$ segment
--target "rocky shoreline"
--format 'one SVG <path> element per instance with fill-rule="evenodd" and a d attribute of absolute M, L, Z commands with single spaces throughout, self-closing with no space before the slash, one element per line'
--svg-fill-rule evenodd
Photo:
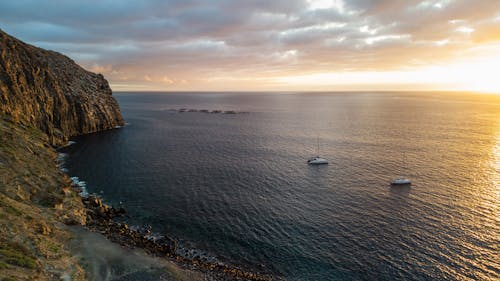
<path fill-rule="evenodd" d="M 85 227 L 90 230 L 101 234 L 105 236 L 111 241 L 129 249 L 139 248 L 143 249 L 149 254 L 159 257 L 165 258 L 174 262 L 182 267 L 190 270 L 199 271 L 207 275 L 210 280 L 248 280 L 263 281 L 280 280 L 275 277 L 268 275 L 253 272 L 234 266 L 228 265 L 218 262 L 213 262 L 201 257 L 186 258 L 178 253 L 178 243 L 176 239 L 164 236 L 156 236 L 151 234 L 151 228 L 132 228 L 127 224 L 116 219 L 122 217 L 127 213 L 125 209 L 121 207 L 116 208 L 105 204 L 99 196 L 93 194 L 86 197 L 82 197 L 82 201 L 86 210 L 87 218 Z M 72 186 L 78 191 L 79 186 Z"/>

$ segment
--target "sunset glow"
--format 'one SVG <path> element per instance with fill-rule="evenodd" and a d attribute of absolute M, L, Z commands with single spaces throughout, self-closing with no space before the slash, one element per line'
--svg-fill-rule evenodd
<path fill-rule="evenodd" d="M 495 56 L 487 56 L 475 59 L 461 60 L 446 65 L 442 64 L 433 66 L 425 67 L 413 70 L 392 71 L 350 72 L 341 72 L 319 73 L 304 75 L 281 77 L 276 79 L 277 82 L 292 87 L 309 87 L 320 90 L 327 90 L 333 87 L 343 90 L 370 89 L 393 90 L 409 90 L 408 86 L 411 85 L 417 86 L 416 90 L 420 89 L 429 90 L 461 90 L 492 93 L 500 93 L 500 79 L 498 79 L 498 73 L 500 73 L 500 55 Z"/>
<path fill-rule="evenodd" d="M 0 28 L 30 43 L 67 54 L 89 70 L 104 74 L 114 90 L 197 91 L 226 91 L 393 90 L 459 90 L 500 93 L 500 80 L 496 77 L 500 70 L 500 1 L 482 1 L 480 5 L 472 1 L 452 0 L 395 1 L 300 0 L 263 2 L 247 1 L 197 1 L 186 3 L 177 1 L 143 1 L 136 3 L 125 3 L 102 1 L 79 3 L 71 1 L 52 1 L 43 4 L 44 13 L 39 13 L 41 3 L 37 1 L 5 1 L 0 4 Z"/>

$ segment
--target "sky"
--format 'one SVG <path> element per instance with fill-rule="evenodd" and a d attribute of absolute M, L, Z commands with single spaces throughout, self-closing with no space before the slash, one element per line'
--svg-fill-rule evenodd
<path fill-rule="evenodd" d="M 134 1 L 104 0 L 69 1 L 57 0 L 1 0 L 0 5 L 0 29 L 28 43 L 65 54 L 90 71 L 103 73 L 114 91 L 279 91 L 452 90 L 479 91 L 500 93 L 500 0 L 258 0 L 248 1 L 226 0 L 156 0 Z"/>

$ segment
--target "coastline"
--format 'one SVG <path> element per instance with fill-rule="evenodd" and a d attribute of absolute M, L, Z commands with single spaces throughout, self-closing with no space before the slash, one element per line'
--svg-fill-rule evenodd
<path fill-rule="evenodd" d="M 85 270 L 88 280 L 162 280 L 199 281 L 208 280 L 202 273 L 182 268 L 173 262 L 157 257 L 153 257 L 140 248 L 130 249 L 119 244 L 111 242 L 102 234 L 90 231 L 83 226 L 69 226 L 68 230 L 74 235 L 74 239 L 68 243 L 73 254 L 77 256 Z"/>
<path fill-rule="evenodd" d="M 108 262 L 116 262 L 118 257 L 129 257 L 122 262 L 130 267 L 128 274 L 140 274 L 136 276 L 160 274 L 169 280 L 280 280 L 276 277 L 260 274 L 237 266 L 209 261 L 201 257 L 187 258 L 178 253 L 177 242 L 175 238 L 152 236 L 150 230 L 130 227 L 119 218 L 127 212 L 121 208 L 115 208 L 104 203 L 102 199 L 94 195 L 83 197 L 78 194 L 81 190 L 64 171 L 56 149 L 49 145 L 47 136 L 36 128 L 15 123 L 7 116 L 0 116 L 0 235 L 0 251 L 4 257 L 0 257 L 0 278 L 14 278 L 10 280 L 28 280 L 32 277 L 41 280 L 113 280 L 102 277 L 100 269 L 113 266 Z M 101 247 L 116 249 L 113 251 L 103 251 L 99 257 L 82 255 L 81 245 L 85 244 L 86 253 L 92 252 Z M 118 247 L 121 254 L 117 256 Z"/>
<path fill-rule="evenodd" d="M 170 237 L 153 235 L 150 228 L 139 228 L 131 227 L 125 222 L 116 221 L 115 218 L 120 218 L 126 214 L 126 210 L 122 208 L 116 208 L 105 204 L 101 198 L 94 194 L 92 194 L 87 197 L 82 197 L 82 201 L 86 210 L 87 216 L 87 221 L 85 228 L 93 232 L 102 234 L 110 241 L 131 250 L 137 248 L 154 257 L 162 258 L 177 265 L 183 269 L 203 273 L 209 280 L 250 280 L 261 281 L 280 280 L 272 276 L 260 274 L 237 266 L 225 264 L 220 262 L 214 262 L 202 257 L 197 257 L 187 258 L 180 254 L 179 250 L 188 251 L 185 249 L 179 249 L 177 239 Z"/>
<path fill-rule="evenodd" d="M 173 272 L 182 272 L 178 280 L 183 280 L 184 276 L 191 276 L 189 280 L 198 280 L 192 276 L 196 276 L 202 280 L 247 280 L 262 281 L 281 280 L 278 276 L 262 273 L 255 270 L 226 262 L 221 262 L 208 257 L 184 255 L 193 249 L 179 247 L 178 239 L 162 234 L 155 233 L 151 227 L 139 227 L 127 224 L 127 212 L 125 208 L 112 206 L 99 194 L 88 192 L 85 180 L 69 175 L 65 161 L 69 155 L 61 151 L 77 142 L 70 140 L 67 144 L 55 149 L 58 153 L 57 166 L 71 181 L 71 188 L 81 199 L 86 216 L 85 222 L 83 229 L 101 236 L 113 245 L 118 245 L 129 252 L 138 250 L 142 252 L 144 256 L 158 259 L 174 268 Z M 111 130 L 120 129 L 122 127 L 111 129 Z"/>

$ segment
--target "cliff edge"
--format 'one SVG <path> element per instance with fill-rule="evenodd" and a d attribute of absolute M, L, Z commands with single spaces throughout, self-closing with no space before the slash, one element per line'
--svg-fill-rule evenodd
<path fill-rule="evenodd" d="M 118 105 L 107 82 L 101 74 L 96 74 L 85 70 L 69 58 L 59 53 L 42 49 L 25 43 L 11 36 L 0 30 L 0 112 L 11 116 L 13 121 L 26 125 L 32 125 L 47 134 L 50 143 L 55 146 L 63 144 L 69 137 L 113 128 L 125 124 Z"/>
<path fill-rule="evenodd" d="M 84 225 L 86 221 L 86 211 L 80 198 L 71 186 L 71 179 L 58 168 L 56 163 L 57 153 L 54 147 L 65 143 L 68 137 L 113 128 L 124 123 L 119 107 L 106 80 L 101 75 L 86 71 L 69 58 L 56 52 L 44 50 L 22 42 L 0 30 L 0 280 L 84 280 L 89 279 L 81 265 L 81 261 L 70 252 L 69 241 L 74 237 L 64 224 Z"/>

